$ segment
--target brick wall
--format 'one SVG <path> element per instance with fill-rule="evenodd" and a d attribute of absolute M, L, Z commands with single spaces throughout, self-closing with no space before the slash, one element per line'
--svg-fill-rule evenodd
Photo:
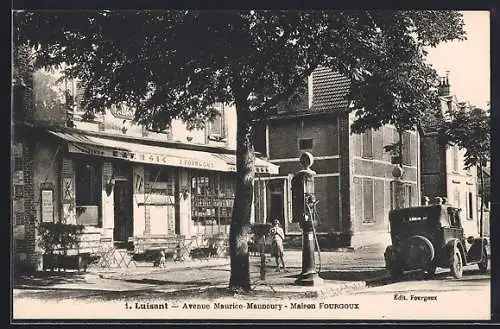
<path fill-rule="evenodd" d="M 13 110 L 16 121 L 20 121 L 33 119 L 33 77 L 34 65 L 32 57 L 28 49 L 24 47 L 15 48 L 14 57 L 14 68 L 13 73 L 15 81 L 16 81 L 13 86 L 15 98 L 14 101 L 14 106 Z"/>
<path fill-rule="evenodd" d="M 337 117 L 327 116 L 307 117 L 274 121 L 269 124 L 269 137 L 270 159 L 275 159 L 298 158 L 302 152 L 307 151 L 311 152 L 315 156 L 330 156 L 339 154 L 339 134 Z M 299 139 L 312 139 L 312 149 L 299 149 Z"/>
<path fill-rule="evenodd" d="M 36 210 L 34 200 L 34 161 L 33 146 L 23 142 L 23 168 L 24 188 L 23 192 L 24 198 L 24 208 L 25 242 L 25 246 L 24 250 L 27 254 L 28 270 L 35 270 L 38 259 L 36 252 L 36 223 L 37 225 Z"/>
<path fill-rule="evenodd" d="M 319 175 L 325 174 L 328 176 L 319 176 L 315 178 L 315 190 L 318 201 L 318 214 L 321 220 L 317 231 L 323 234 L 320 243 L 322 248 L 335 248 L 348 246 L 350 242 L 350 201 L 348 196 L 349 192 L 349 133 L 347 116 L 339 116 L 327 115 L 272 121 L 269 126 L 269 137 L 270 159 L 288 159 L 290 160 L 277 163 L 280 167 L 280 175 L 293 174 L 302 169 L 298 160 L 301 153 L 305 151 L 311 152 L 316 158 L 311 168 Z M 312 138 L 312 149 L 299 150 L 299 141 L 300 139 Z M 286 242 L 290 246 L 300 246 L 302 237 L 289 235 Z M 345 193 L 348 197 L 342 197 Z"/>

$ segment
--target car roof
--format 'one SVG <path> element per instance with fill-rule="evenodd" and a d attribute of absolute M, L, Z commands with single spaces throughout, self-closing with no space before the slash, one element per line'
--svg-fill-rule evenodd
<path fill-rule="evenodd" d="M 391 220 L 396 219 L 398 214 L 405 214 L 412 213 L 416 214 L 420 213 L 424 213 L 428 211 L 446 210 L 451 208 L 452 209 L 459 209 L 448 204 L 431 204 L 433 205 L 420 206 L 404 208 L 396 209 L 390 211 L 389 216 L 389 220 Z"/>

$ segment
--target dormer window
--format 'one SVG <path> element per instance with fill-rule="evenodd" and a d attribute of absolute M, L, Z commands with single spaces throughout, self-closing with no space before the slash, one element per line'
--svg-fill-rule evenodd
<path fill-rule="evenodd" d="M 146 133 L 143 129 L 143 135 L 147 135 L 147 132 L 157 133 L 158 134 L 162 134 L 166 135 L 167 140 L 171 140 L 173 139 L 172 128 L 170 125 L 163 129 L 154 129 L 149 126 L 147 126 L 145 127 Z"/>

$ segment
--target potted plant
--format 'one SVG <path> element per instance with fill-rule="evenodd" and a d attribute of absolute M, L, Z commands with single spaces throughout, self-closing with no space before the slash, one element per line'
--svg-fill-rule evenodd
<path fill-rule="evenodd" d="M 80 267 L 81 257 L 77 254 L 70 255 L 68 252 L 77 246 L 79 242 L 79 239 L 84 227 L 82 225 L 78 225 L 59 223 L 48 222 L 39 224 L 38 230 L 40 234 L 39 244 L 43 251 L 43 268 L 52 270 L 55 268 L 61 269 L 74 268 L 79 269 Z"/>

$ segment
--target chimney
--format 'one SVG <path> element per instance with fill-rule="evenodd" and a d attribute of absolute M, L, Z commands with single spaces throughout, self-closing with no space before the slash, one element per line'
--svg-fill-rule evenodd
<path fill-rule="evenodd" d="M 450 71 L 446 71 L 446 76 L 444 77 L 440 77 L 439 80 L 439 85 L 438 90 L 439 96 L 449 96 L 450 94 L 449 74 Z"/>

